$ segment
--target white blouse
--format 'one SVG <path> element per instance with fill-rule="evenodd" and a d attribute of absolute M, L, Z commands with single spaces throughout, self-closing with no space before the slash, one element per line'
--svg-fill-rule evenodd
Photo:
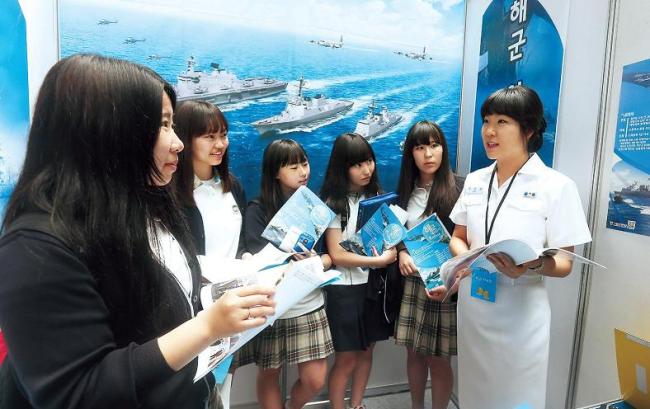
<path fill-rule="evenodd" d="M 335 281 L 332 285 L 349 285 L 366 284 L 368 280 L 369 269 L 360 267 L 350 267 L 334 266 L 331 268 L 338 270 L 341 274 L 340 280 Z M 350 194 L 352 195 L 348 195 L 349 215 L 345 230 L 342 231 L 341 238 L 342 241 L 350 239 L 355 233 L 355 229 L 357 222 L 359 203 L 361 200 L 365 199 L 365 195 Z M 337 215 L 327 228 L 341 229 L 341 216 Z"/>
<path fill-rule="evenodd" d="M 218 176 L 208 181 L 202 181 L 195 175 L 193 197 L 203 220 L 205 243 L 205 255 L 210 256 L 215 256 L 229 258 L 236 258 L 240 237 L 242 222 L 242 215 L 231 191 L 224 194 L 222 183 Z"/>

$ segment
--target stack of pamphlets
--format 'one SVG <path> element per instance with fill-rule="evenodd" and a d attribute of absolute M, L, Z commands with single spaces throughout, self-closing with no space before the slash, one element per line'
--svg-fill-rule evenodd
<path fill-rule="evenodd" d="M 383 204 L 390 206 L 393 205 L 397 205 L 398 199 L 397 193 L 389 192 L 366 199 L 362 200 L 359 204 L 356 228 L 355 232 L 357 232 L 361 229 Z"/>

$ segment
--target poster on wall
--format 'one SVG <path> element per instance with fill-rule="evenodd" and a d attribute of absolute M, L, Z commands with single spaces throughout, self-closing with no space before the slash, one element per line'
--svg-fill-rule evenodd
<path fill-rule="evenodd" d="M 218 105 L 224 112 L 229 124 L 229 161 L 232 171 L 241 179 L 249 199 L 258 195 L 263 149 L 273 140 L 290 137 L 303 145 L 309 157 L 311 168 L 310 189 L 319 191 L 334 139 L 342 133 L 357 131 L 369 140 L 376 154 L 379 176 L 385 190 L 395 190 L 401 156 L 400 144 L 412 124 L 421 119 L 434 120 L 440 124 L 448 139 L 451 163 L 455 165 L 459 116 L 465 0 L 413 0 L 408 2 L 363 0 L 347 1 L 317 0 L 306 2 L 291 0 L 268 2 L 251 1 L 199 0 L 189 2 L 177 0 L 92 1 L 60 0 L 58 13 L 61 57 L 82 52 L 91 52 L 129 60 L 151 67 L 175 87 L 180 100 L 205 99 Z"/>
<path fill-rule="evenodd" d="M 0 221 L 4 214 L 6 206 L 21 169 L 26 145 L 29 122 L 29 104 L 26 36 L 25 21 L 18 0 L 7 0 L 0 9 L 0 36 L 2 43 L 0 50 Z"/>
<path fill-rule="evenodd" d="M 607 221 L 606 226 L 611 229 L 650 236 L 650 59 L 624 66 L 622 79 L 614 149 L 614 158 L 610 185 Z"/>
<path fill-rule="evenodd" d="M 481 135 L 482 121 L 480 109 L 483 102 L 490 94 L 499 89 L 519 84 L 533 88 L 539 95 L 543 104 L 547 128 L 543 136 L 543 145 L 538 154 L 547 166 L 552 166 L 553 161 L 562 70 L 565 33 L 565 23 L 568 13 L 568 2 L 564 0 L 493 0 L 483 14 L 481 34 L 471 161 L 471 171 L 487 166 L 491 163 L 485 154 Z"/>

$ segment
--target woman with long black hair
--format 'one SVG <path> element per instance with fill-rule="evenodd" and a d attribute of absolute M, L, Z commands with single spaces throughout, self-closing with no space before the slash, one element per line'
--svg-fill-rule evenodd
<path fill-rule="evenodd" d="M 0 241 L 0 322 L 10 351 L 2 368 L 3 388 L 0 395 L 12 407 L 162 408 L 166 407 L 203 408 L 211 401 L 211 375 L 193 383 L 199 353 L 218 339 L 265 323 L 265 317 L 273 312 L 272 288 L 247 287 L 230 292 L 202 311 L 199 301 L 200 270 L 187 228 L 167 186 L 174 174 L 183 145 L 172 128 L 175 99 L 173 88 L 150 69 L 124 61 L 93 55 L 77 55 L 59 61 L 47 74 L 37 99 L 23 169 L 9 203 L 3 223 L 4 235 Z"/>
<path fill-rule="evenodd" d="M 407 350 L 407 370 L 413 409 L 422 409 L 424 405 L 424 394 L 428 373 L 431 374 L 432 409 L 447 408 L 453 385 L 453 374 L 449 359 L 456 354 L 456 301 L 442 303 L 428 298 L 425 286 L 407 249 L 399 245 L 398 257 L 400 273 L 405 277 L 404 293 L 395 331 L 396 344 L 405 346 Z M 435 212 L 449 232 L 453 232 L 454 224 L 448 217 L 460 193 L 462 179 L 455 176 L 451 169 L 446 139 L 442 130 L 436 123 L 429 121 L 419 121 L 410 128 L 405 141 L 397 190 L 400 206 L 408 211 L 407 228 L 412 228 Z"/>

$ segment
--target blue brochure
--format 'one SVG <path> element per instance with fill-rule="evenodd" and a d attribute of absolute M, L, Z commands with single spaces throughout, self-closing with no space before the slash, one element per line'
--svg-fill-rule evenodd
<path fill-rule="evenodd" d="M 399 219 L 391 209 L 384 203 L 378 209 L 363 226 L 359 232 L 354 235 L 351 239 L 341 242 L 340 245 L 347 250 L 362 255 L 373 256 L 372 248 L 375 248 L 378 254 L 382 254 L 383 250 L 389 248 L 393 247 L 403 240 L 406 234 L 406 230 Z"/>
<path fill-rule="evenodd" d="M 287 252 L 303 252 L 311 250 L 336 215 L 312 192 L 306 186 L 301 186 L 285 203 L 271 220 L 261 235 L 271 242 L 281 250 Z"/>
<path fill-rule="evenodd" d="M 397 204 L 398 198 L 397 194 L 393 192 L 387 193 L 363 200 L 359 204 L 357 222 L 355 231 L 359 231 L 368 221 L 373 214 L 384 204 L 389 206 L 392 204 Z"/>
<path fill-rule="evenodd" d="M 452 258 L 449 248 L 450 236 L 438 217 L 435 213 L 430 216 L 408 231 L 403 241 L 424 283 L 427 290 L 444 284 L 440 276 L 440 267 L 446 261 Z"/>
<path fill-rule="evenodd" d="M 480 267 L 474 267 L 472 271 L 471 280 L 471 296 L 476 298 L 494 303 L 496 301 L 497 279 L 497 272 L 492 272 Z"/>

